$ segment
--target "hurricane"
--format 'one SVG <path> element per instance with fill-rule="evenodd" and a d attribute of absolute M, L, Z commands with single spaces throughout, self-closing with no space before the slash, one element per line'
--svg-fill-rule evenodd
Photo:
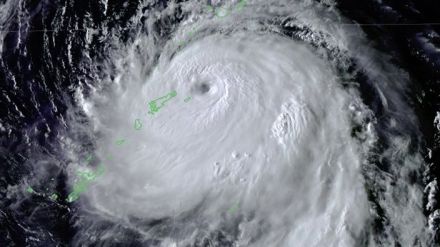
<path fill-rule="evenodd" d="M 79 1 L 49 0 L 32 2 L 5 0 L 0 2 L 1 135 L 0 210 L 0 243 L 9 246 L 286 246 L 438 246 L 440 217 L 436 168 L 440 141 L 440 111 L 435 108 L 423 111 L 427 101 L 433 103 L 440 91 L 426 85 L 404 61 L 404 55 L 385 47 L 374 34 L 383 24 L 368 29 L 347 12 L 346 4 L 336 1 L 287 0 L 269 1 L 252 0 L 216 1 Z M 412 51 L 433 67 L 438 72 L 438 34 L 425 23 L 417 36 L 422 48 L 414 46 Z M 390 4 L 381 8 L 394 14 L 389 8 L 398 8 Z"/>

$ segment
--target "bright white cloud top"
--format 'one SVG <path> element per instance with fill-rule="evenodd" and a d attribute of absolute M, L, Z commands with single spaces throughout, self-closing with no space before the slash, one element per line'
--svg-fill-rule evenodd
<path fill-rule="evenodd" d="M 225 239 L 243 246 L 375 246 L 379 242 L 393 244 L 397 238 L 402 246 L 428 242 L 425 230 L 426 221 L 421 206 L 422 189 L 407 178 L 424 164 L 418 151 L 411 151 L 411 136 L 418 133 L 414 114 L 403 98 L 407 77 L 391 64 L 388 58 L 368 46 L 360 29 L 354 26 L 341 25 L 345 20 L 332 9 L 307 1 L 295 3 L 259 1 L 250 1 L 242 10 L 221 18 L 202 10 L 204 6 L 192 3 L 183 3 L 188 19 L 167 39 L 140 33 L 131 43 L 123 44 L 116 38 L 112 41 L 115 46 L 107 55 L 114 79 L 88 99 L 79 96 L 99 135 L 96 154 L 103 159 L 110 153 L 113 161 L 106 163 L 106 172 L 78 202 L 86 213 L 91 213 L 89 227 L 97 226 L 103 219 L 139 233 L 146 239 L 161 240 L 161 246 L 185 246 L 204 239 Z M 178 93 L 153 115 L 148 114 L 148 102 L 174 90 Z M 365 103 L 358 88 L 361 83 L 371 89 L 373 101 L 383 106 L 380 113 Z M 269 19 L 299 30 L 293 38 L 283 36 L 279 26 L 267 24 Z M 152 31 L 155 20 L 176 10 L 172 7 L 150 16 L 145 22 Z M 116 227 L 101 236 L 103 240 L 119 235 Z M 379 215 L 384 216 L 379 235 L 373 226 Z M 142 128 L 136 131 L 132 125 L 136 119 L 142 120 Z M 361 72 L 368 78 L 364 81 L 357 81 L 356 72 Z M 126 139 L 121 146 L 114 145 L 115 139 Z M 176 44 L 183 39 L 189 40 L 179 49 Z M 236 211 L 228 214 L 228 209 L 238 203 Z M 194 28 L 198 31 L 189 37 L 185 34 Z M 235 4 L 229 2 L 224 5 L 231 8 Z M 385 126 L 379 118 L 386 118 Z"/>

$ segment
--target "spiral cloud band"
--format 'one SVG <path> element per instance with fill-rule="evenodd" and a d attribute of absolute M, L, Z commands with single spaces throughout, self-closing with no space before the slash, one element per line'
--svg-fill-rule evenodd
<path fill-rule="evenodd" d="M 344 26 L 330 22 L 338 16 L 327 11 L 327 23 L 318 22 L 313 18 L 322 13 L 307 4 L 294 4 L 292 17 L 283 21 L 285 27 L 298 27 L 302 29 L 294 39 L 279 35 L 280 30 L 259 26 L 258 19 L 265 18 L 263 13 L 253 12 L 266 4 L 255 2 L 238 14 L 221 19 L 209 15 L 182 26 L 183 30 L 197 27 L 198 32 L 190 37 L 186 45 L 176 48 L 174 39 L 168 40 L 156 66 L 147 77 L 142 76 L 142 63 L 134 52 L 139 49 L 146 52 L 155 48 L 146 37 L 138 36 L 135 48 L 127 47 L 129 55 L 121 58 L 129 65 L 129 72 L 121 72 L 118 80 L 121 85 L 111 111 L 108 106 L 94 109 L 91 113 L 102 126 L 98 128 L 109 130 L 99 147 L 121 136 L 127 137 L 127 144 L 118 151 L 105 151 L 114 153 L 114 162 L 108 163 L 108 172 L 86 196 L 95 209 L 115 220 L 121 220 L 143 234 L 146 239 L 161 237 L 163 244 L 191 244 L 213 235 L 218 231 L 244 246 L 355 246 L 373 236 L 369 227 L 373 213 L 365 185 L 372 181 L 386 185 L 386 180 L 364 177 L 369 166 L 367 159 L 373 153 L 377 135 L 371 110 L 362 102 L 349 67 L 354 61 L 363 66 L 362 73 L 372 76 L 370 87 L 376 90 L 384 105 L 394 104 L 409 109 L 399 97 L 400 89 L 385 78 L 377 78 L 398 71 L 389 64 L 379 68 L 374 56 L 381 57 L 365 45 L 360 30 L 352 26 Z M 395 212 L 403 210 L 409 214 L 391 219 L 401 241 L 412 242 L 423 230 L 425 222 L 418 208 L 394 202 L 384 194 L 381 203 Z M 147 102 L 175 90 L 178 95 L 164 104 L 160 110 L 152 116 L 147 114 Z M 141 115 L 145 127 L 137 133 L 125 126 Z M 271 6 L 271 15 L 286 14 L 287 10 Z M 146 227 L 134 222 L 146 222 L 162 219 L 157 225 Z M 396 141 L 401 137 L 388 137 L 397 144 L 394 148 L 409 152 Z M 227 211 L 235 202 L 239 208 L 232 214 Z M 416 223 L 410 228 L 401 222 L 408 220 Z M 410 158 L 416 162 L 423 162 L 416 156 Z M 404 75 L 393 78 L 405 81 Z M 413 196 L 420 197 L 415 187 Z M 212 33 L 216 28 L 224 33 Z M 186 97 L 191 97 L 191 101 L 183 102 Z M 353 128 L 360 128 L 354 135 Z M 382 240 L 393 242 L 392 238 Z"/>
<path fill-rule="evenodd" d="M 74 216 L 70 221 L 77 231 L 71 236 L 72 246 L 109 246 L 135 243 L 141 246 L 379 246 L 431 246 L 435 217 L 423 215 L 423 189 L 419 182 L 425 163 L 421 150 L 420 126 L 407 95 L 409 75 L 392 63 L 392 58 L 375 49 L 361 29 L 339 14 L 333 1 L 291 1 L 230 0 L 202 3 L 194 1 L 140 2 L 132 15 L 121 13 L 114 17 L 116 25 L 103 22 L 95 27 L 88 14 L 75 30 L 65 31 L 65 61 L 47 66 L 59 68 L 78 62 L 79 66 L 72 76 L 79 86 L 67 87 L 73 101 L 60 122 L 69 127 L 56 133 L 64 162 L 51 170 L 47 164 L 53 160 L 44 149 L 27 164 L 37 175 L 24 179 L 23 186 L 41 184 L 56 169 L 68 192 L 78 187 L 78 172 L 92 176 L 67 203 L 61 193 L 51 200 Z M 67 4 L 53 15 L 55 19 L 68 15 L 71 6 Z M 108 16 L 108 1 L 99 1 L 99 15 Z M 44 51 L 53 54 L 47 48 L 53 41 L 43 33 Z M 80 47 L 76 46 L 74 32 L 84 34 Z M 88 164 L 83 161 L 84 152 L 96 158 Z M 434 205 L 436 200 L 428 198 L 428 205 Z M 60 28 L 67 24 L 54 21 Z M 47 185 L 56 190 L 54 181 Z M 15 6 L 10 0 L 4 6 Z"/>

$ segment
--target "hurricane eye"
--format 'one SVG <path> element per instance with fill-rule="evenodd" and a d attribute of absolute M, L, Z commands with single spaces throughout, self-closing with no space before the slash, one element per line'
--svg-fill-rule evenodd
<path fill-rule="evenodd" d="M 199 94 L 206 94 L 210 91 L 211 87 L 208 83 L 204 82 L 203 82 L 199 84 L 198 84 L 194 87 L 194 91 Z"/>

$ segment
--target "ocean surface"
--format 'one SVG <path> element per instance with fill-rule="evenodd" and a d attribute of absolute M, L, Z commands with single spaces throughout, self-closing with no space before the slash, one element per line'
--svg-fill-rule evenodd
<path fill-rule="evenodd" d="M 0 0 L 0 246 L 74 246 L 219 247 L 301 247 L 440 246 L 440 6 L 437 1 L 383 0 L 288 0 L 158 1 Z"/>

